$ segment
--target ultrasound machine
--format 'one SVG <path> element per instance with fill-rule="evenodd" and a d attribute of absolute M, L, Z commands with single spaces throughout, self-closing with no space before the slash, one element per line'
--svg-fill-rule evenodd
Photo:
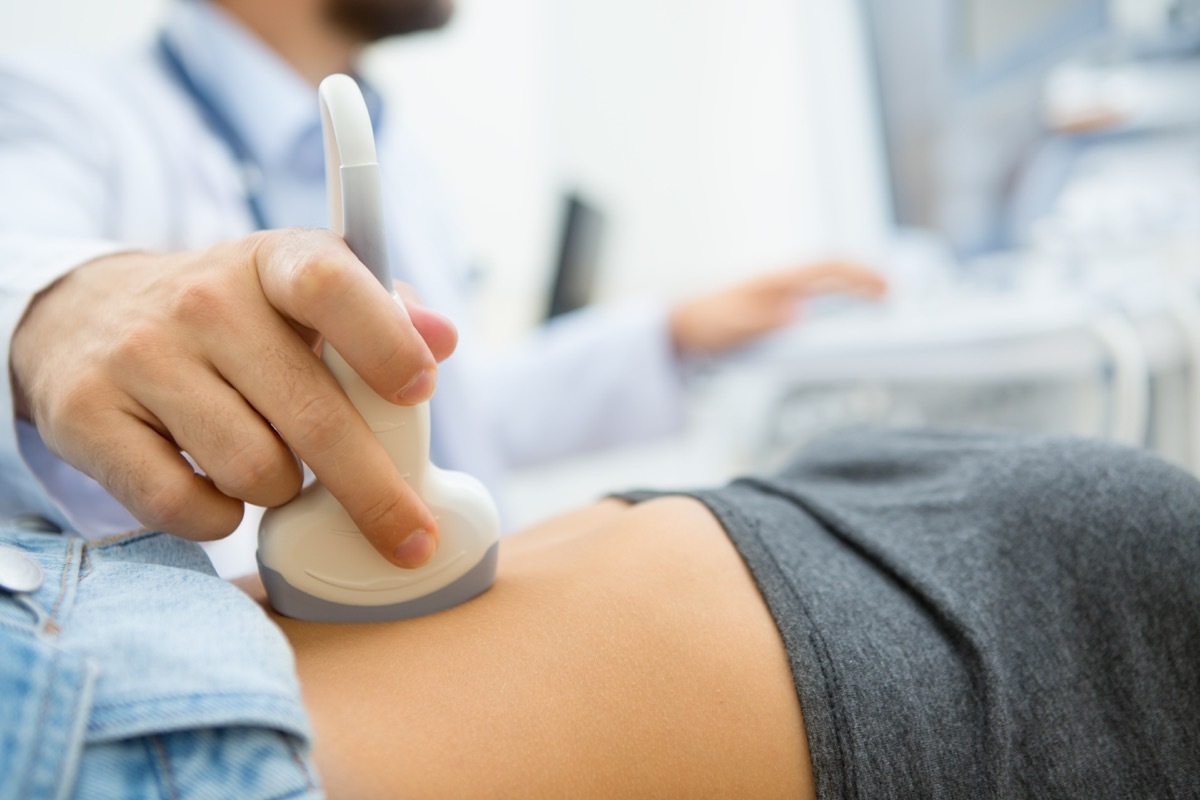
<path fill-rule="evenodd" d="M 1150 448 L 1194 470 L 1200 470 L 1200 260 L 1200 16 L 1200 3 L 1184 0 L 861 0 L 862 32 L 871 58 L 894 230 L 880 263 L 893 282 L 892 297 L 879 306 L 816 307 L 805 322 L 743 352 L 710 374 L 704 392 L 711 413 L 723 420 L 740 467 L 764 469 L 805 441 L 833 428 L 858 424 L 971 426 L 1099 436 Z"/>

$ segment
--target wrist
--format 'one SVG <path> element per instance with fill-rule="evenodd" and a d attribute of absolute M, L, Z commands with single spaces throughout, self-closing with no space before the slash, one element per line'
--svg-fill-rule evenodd
<path fill-rule="evenodd" d="M 681 302 L 673 307 L 670 311 L 667 318 L 667 330 L 672 349 L 676 357 L 682 360 L 696 355 L 703 350 L 696 345 L 696 336 L 694 330 L 693 312 L 689 302 Z"/>
<path fill-rule="evenodd" d="M 9 370 L 13 409 L 15 418 L 32 421 L 32 411 L 26 388 L 30 369 L 42 350 L 39 333 L 41 326 L 38 319 L 46 298 L 52 295 L 56 290 L 72 273 L 68 273 L 59 277 L 32 297 L 13 332 L 10 348 Z"/>
<path fill-rule="evenodd" d="M 106 254 L 80 263 L 60 275 L 40 290 L 33 294 L 14 328 L 10 344 L 9 375 L 14 415 L 19 419 L 33 421 L 34 411 L 30 395 L 31 384 L 37 367 L 47 360 L 56 329 L 78 318 L 71 298 L 72 288 L 80 279 L 81 274 L 117 261 L 148 256 L 140 253 L 123 252 L 115 254 Z M 120 279 L 102 279 L 98 285 L 106 283 L 120 285 Z"/>

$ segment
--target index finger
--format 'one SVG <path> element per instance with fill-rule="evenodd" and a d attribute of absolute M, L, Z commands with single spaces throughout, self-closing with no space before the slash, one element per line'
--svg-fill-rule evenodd
<path fill-rule="evenodd" d="M 394 403 L 409 405 L 429 399 L 436 383 L 437 360 L 402 304 L 396 302 L 339 237 L 327 231 L 294 231 L 277 232 L 261 240 L 256 258 L 260 283 L 268 302 L 282 314 L 302 326 L 320 333 L 377 394 Z"/>
<path fill-rule="evenodd" d="M 258 320 L 232 321 L 234 336 L 257 345 L 224 351 L 213 360 L 218 371 L 270 423 L 346 511 L 362 533 L 385 558 L 401 567 L 416 567 L 428 560 L 437 546 L 437 520 L 398 471 L 389 454 L 327 368 L 282 317 L 272 315 Z"/>
<path fill-rule="evenodd" d="M 381 555 L 400 566 L 415 567 L 428 559 L 437 547 L 436 519 L 396 469 L 391 458 L 332 375 L 290 323 L 314 330 L 326 337 L 376 393 L 393 402 L 407 391 L 401 402 L 415 402 L 431 394 L 437 361 L 406 313 L 336 235 L 321 231 L 270 232 L 256 239 L 253 257 L 264 299 L 276 313 L 242 315 L 226 322 L 224 334 L 250 346 L 213 349 L 217 370 L 271 424 L 343 507 Z"/>

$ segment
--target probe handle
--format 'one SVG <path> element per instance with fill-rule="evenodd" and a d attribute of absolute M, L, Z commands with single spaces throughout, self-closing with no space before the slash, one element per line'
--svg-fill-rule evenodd
<path fill-rule="evenodd" d="M 328 490 L 317 482 L 310 483 L 293 501 L 265 512 L 259 528 L 258 564 L 271 604 L 284 615 L 315 621 L 385 621 L 432 613 L 466 601 L 488 588 L 494 579 L 500 526 L 495 504 L 484 485 L 469 475 L 437 468 L 429 462 L 430 428 L 428 401 L 404 408 L 381 398 L 327 343 L 321 357 L 390 455 L 398 470 L 439 521 L 440 540 L 437 552 L 424 566 L 412 570 L 396 567 L 376 552 Z M 326 77 L 319 88 L 326 154 L 326 172 L 332 227 L 404 309 L 392 286 L 382 214 L 380 174 L 369 116 L 358 86 L 348 75 Z"/>

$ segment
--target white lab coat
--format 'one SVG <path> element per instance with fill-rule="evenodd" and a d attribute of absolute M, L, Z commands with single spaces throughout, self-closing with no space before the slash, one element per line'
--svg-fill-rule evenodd
<path fill-rule="evenodd" d="M 123 249 L 180 250 L 238 237 L 254 229 L 242 179 L 226 144 L 208 128 L 190 96 L 172 79 L 152 46 L 102 59 L 30 58 L 0 62 L 0 334 L 6 346 L 32 296 L 86 259 Z M 549 459 L 590 448 L 662 434 L 680 426 L 682 406 L 681 377 L 666 332 L 666 309 L 647 301 L 582 314 L 540 331 L 522 348 L 492 354 L 474 336 L 466 314 L 462 262 L 425 168 L 389 117 L 380 130 L 380 163 L 390 184 L 385 190 L 395 275 L 415 286 L 427 304 L 448 314 L 460 327 L 460 351 L 443 366 L 433 407 L 434 458 L 441 466 L 469 471 L 494 484 L 503 467 Z M 247 124 L 246 140 L 258 154 L 264 178 L 262 197 L 270 226 L 326 224 L 315 92 L 223 13 L 203 3 L 174 3 L 166 29 L 195 76 L 212 82 L 213 96 L 226 102 L 233 121 Z M 31 425 L 0 425 L 0 517 L 36 512 L 91 537 L 128 529 L 135 521 L 94 483 L 50 454 Z M 8 385 L 0 393 L 0 418 L 14 419 Z"/>

